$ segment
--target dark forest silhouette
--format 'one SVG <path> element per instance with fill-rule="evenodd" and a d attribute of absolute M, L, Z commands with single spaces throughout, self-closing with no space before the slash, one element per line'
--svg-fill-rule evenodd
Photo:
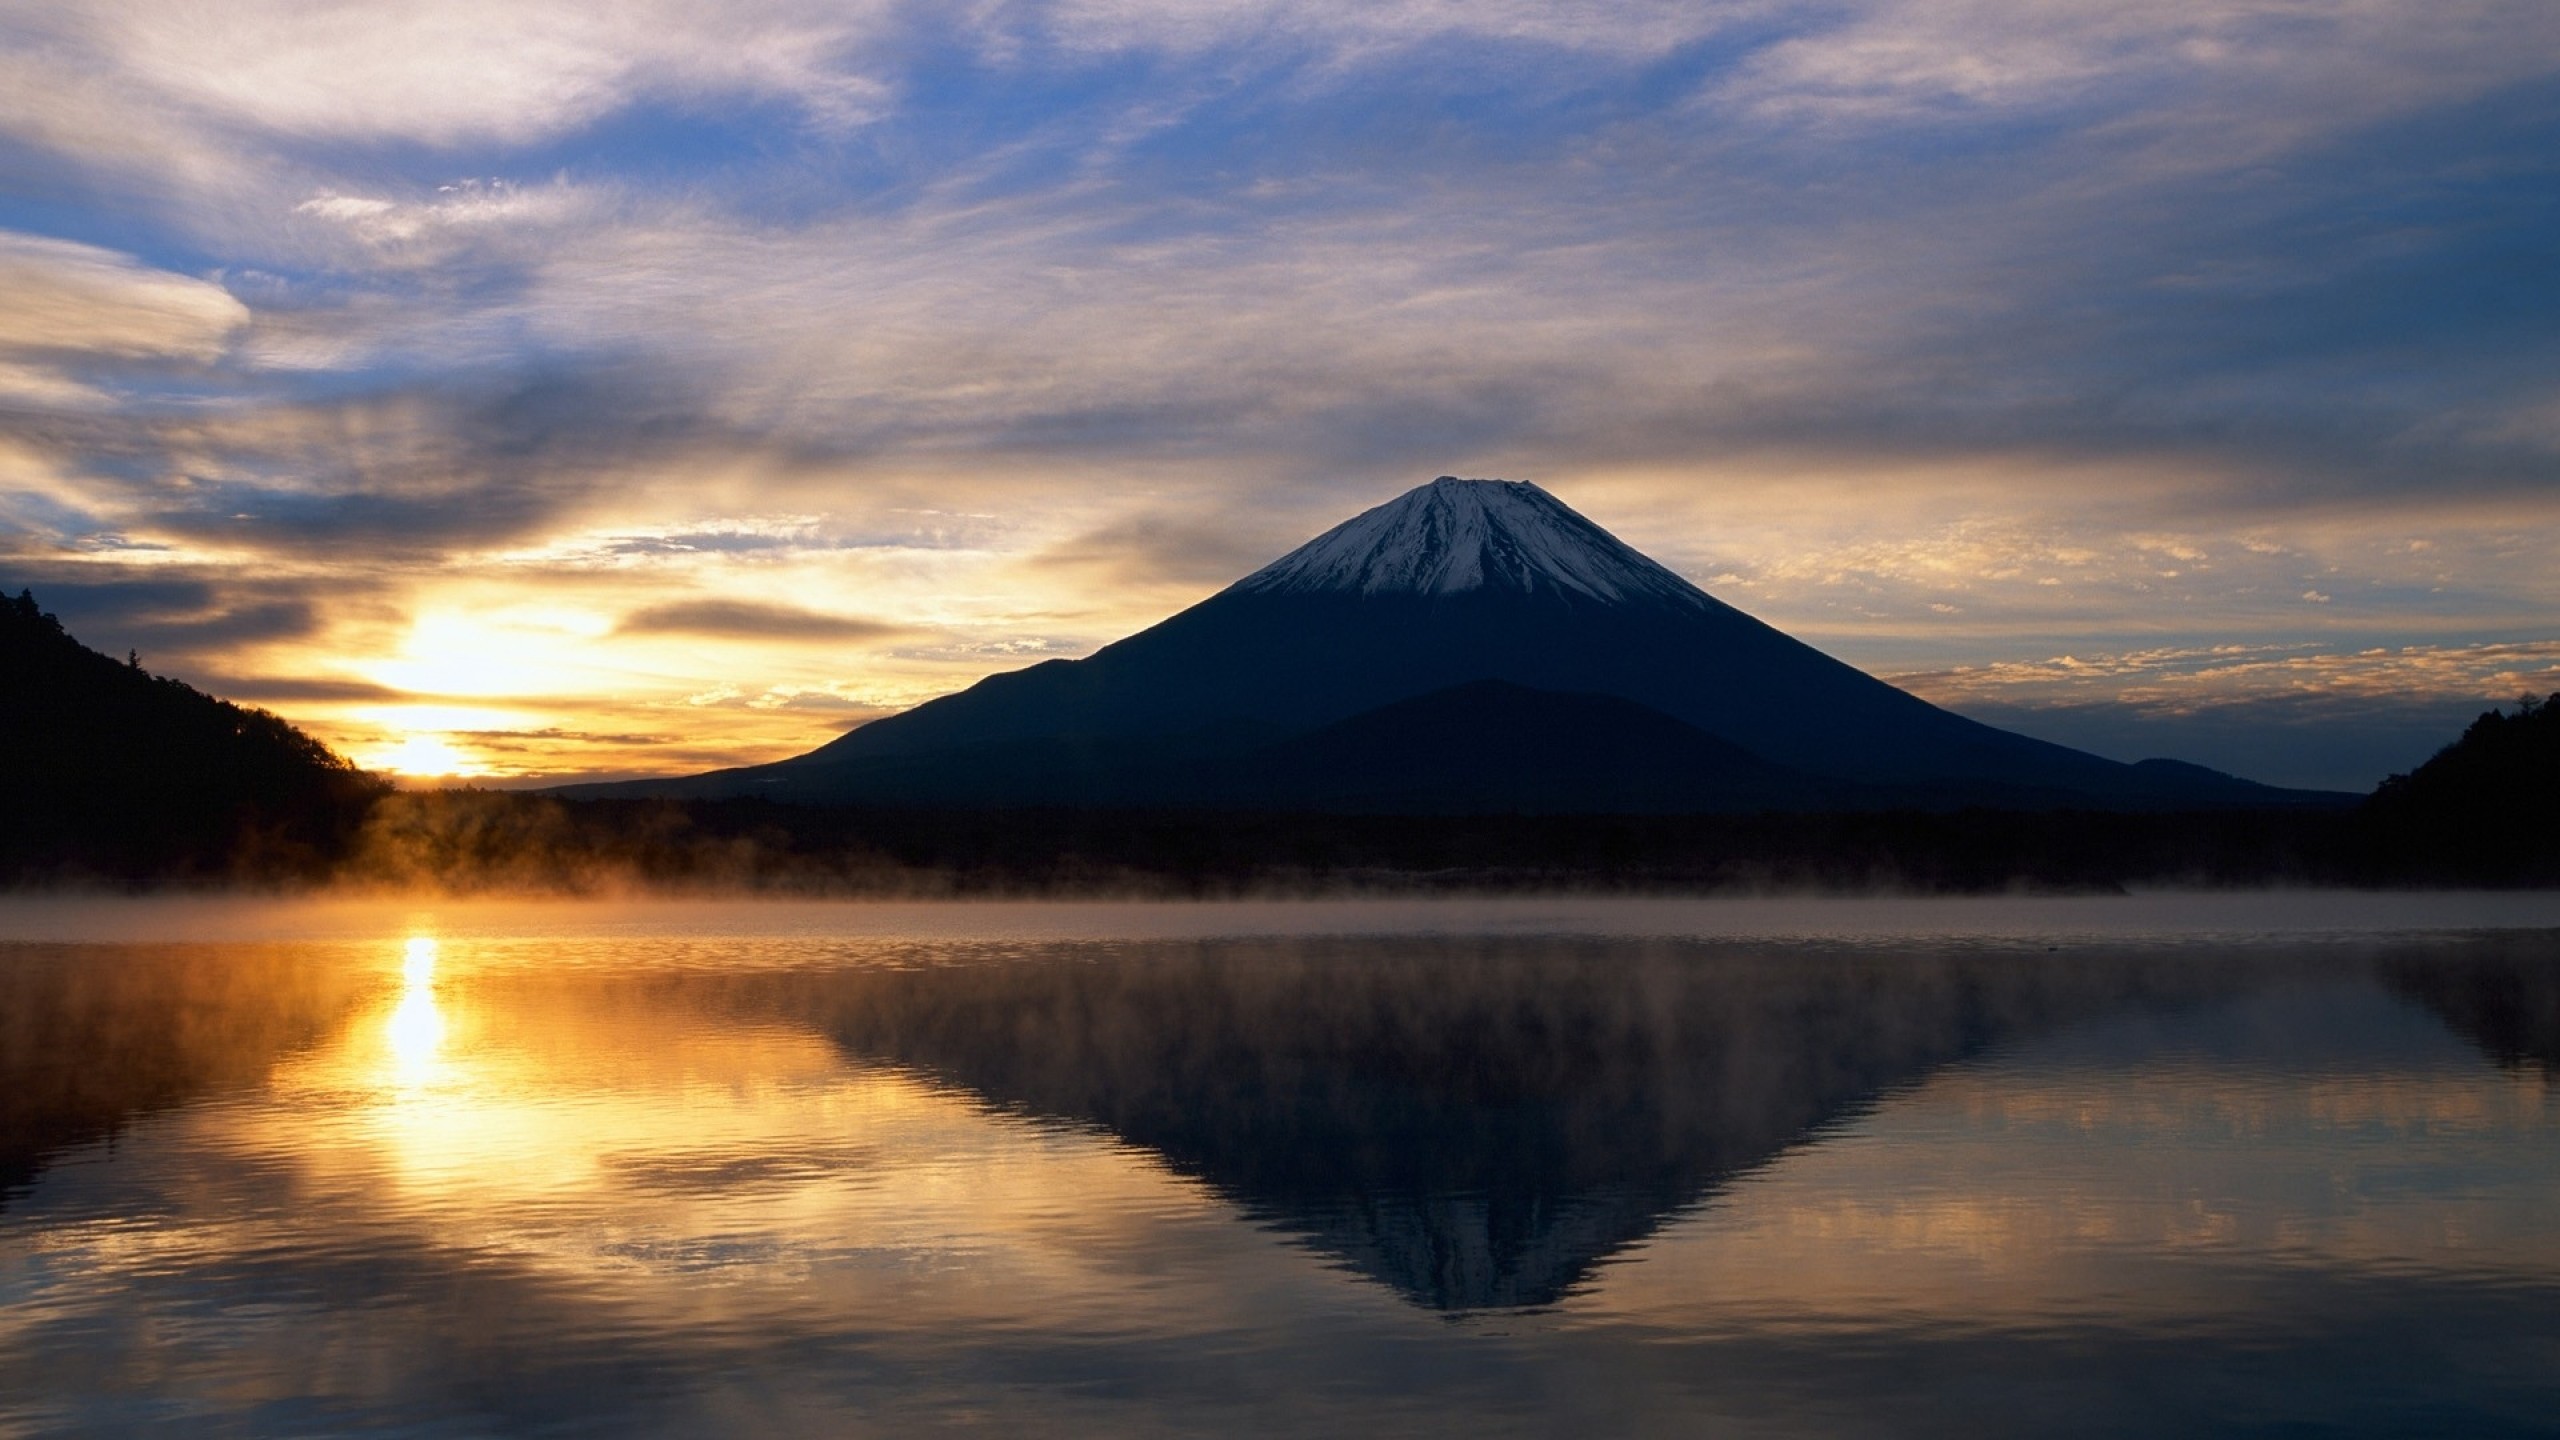
<path fill-rule="evenodd" d="M 231 704 L 82 646 L 26 594 L 0 601 L 0 875 L 7 884 L 359 884 L 462 892 L 667 890 L 936 895 L 1080 891 L 1188 896 L 1264 892 L 1562 889 L 1639 892 L 1885 889 L 1916 892 L 2103 891 L 2130 885 L 2560 885 L 2560 697 L 2482 716 L 2452 745 L 2355 808 L 2278 807 L 2156 812 L 1969 808 L 1742 814 L 1398 813 L 1083 808 L 981 809 L 797 805 L 750 799 L 596 799 L 459 789 L 401 794 L 271 713 Z"/>
<path fill-rule="evenodd" d="M 2514 712 L 2492 711 L 2478 717 L 2456 741 L 2411 773 L 2387 778 L 2367 803 L 2367 820 L 2378 848 L 2376 864 L 2394 873 L 2430 881 L 2536 885 L 2560 884 L 2560 693 L 2541 701 L 2526 699 Z"/>
<path fill-rule="evenodd" d="M 143 669 L 135 655 L 121 662 L 83 646 L 24 591 L 14 599 L 0 596 L 0 816 L 0 873 L 29 880 L 320 879 L 344 860 L 365 816 L 390 788 L 274 714 L 225 702 Z"/>

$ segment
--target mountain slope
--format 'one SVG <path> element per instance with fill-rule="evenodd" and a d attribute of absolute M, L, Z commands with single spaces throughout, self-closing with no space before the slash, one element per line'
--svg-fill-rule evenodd
<path fill-rule="evenodd" d="M 1442 478 L 1350 520 L 1198 605 L 1081 660 L 1044 662 L 870 724 L 794 760 L 682 782 L 681 793 L 843 794 L 855 774 L 953 767 L 966 755 L 1029 745 L 1198 748 L 1204 736 L 1302 733 L 1405 700 L 1477 681 L 1633 701 L 1787 769 L 1862 786 L 1919 787 L 1994 803 L 2133 806 L 2269 802 L 2285 794 L 2186 767 L 2140 769 L 1983 725 L 1940 709 L 1828 657 L 1698 590 L 1531 484 Z M 666 784 L 614 787 L 624 793 L 669 793 Z"/>
<path fill-rule="evenodd" d="M 1386 705 L 1253 753 L 1227 768 L 1242 779 L 1229 800 L 1267 809 L 1313 809 L 1341 813 L 1685 813 L 1774 810 L 1852 804 L 1861 798 L 1852 788 L 1766 764 L 1750 753 L 1662 713 L 1617 697 L 1534 690 L 1497 680 L 1482 680 Z"/>
<path fill-rule="evenodd" d="M 0 876 L 163 876 L 174 872 L 236 875 L 314 870 L 339 849 L 385 786 L 277 716 L 222 701 L 86 648 L 24 592 L 14 600 L 0 595 L 0 816 Z"/>

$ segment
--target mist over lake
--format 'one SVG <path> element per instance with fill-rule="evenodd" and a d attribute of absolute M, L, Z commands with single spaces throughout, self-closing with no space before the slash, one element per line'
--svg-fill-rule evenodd
<path fill-rule="evenodd" d="M 1748 902 L 1512 900 L 1306 904 L 716 905 L 20 901 L 0 911 L 0 1428 L 13 1433 L 771 1433 L 1768 1434 L 2547 1433 L 2560 1384 L 2560 901 L 2544 893 Z"/>

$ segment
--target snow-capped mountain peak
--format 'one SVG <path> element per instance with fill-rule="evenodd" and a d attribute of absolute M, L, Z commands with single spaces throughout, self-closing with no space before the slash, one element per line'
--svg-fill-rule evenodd
<path fill-rule="evenodd" d="M 1448 594 L 1488 588 L 1612 602 L 1669 601 L 1691 606 L 1715 604 L 1704 593 L 1531 483 L 1443 476 L 1349 520 L 1235 584 L 1237 591 L 1291 593 Z"/>

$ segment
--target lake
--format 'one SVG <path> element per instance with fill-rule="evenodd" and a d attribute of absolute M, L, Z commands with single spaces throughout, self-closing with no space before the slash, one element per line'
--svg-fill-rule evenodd
<path fill-rule="evenodd" d="M 0 1434 L 742 1434 L 1871 1435 L 2560 1434 L 2560 895 L 2310 895 L 1924 901 L 1498 901 L 976 905 L 17 902 L 0 906 Z"/>

